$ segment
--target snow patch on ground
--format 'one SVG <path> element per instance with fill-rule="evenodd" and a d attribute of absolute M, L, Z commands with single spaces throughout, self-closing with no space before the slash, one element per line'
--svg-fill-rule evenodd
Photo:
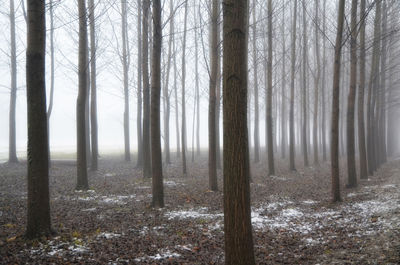
<path fill-rule="evenodd" d="M 182 186 L 186 185 L 183 183 L 179 183 L 175 181 L 169 180 L 165 180 L 164 182 L 164 186 L 171 187 Z"/>
<path fill-rule="evenodd" d="M 223 217 L 222 216 L 224 215 L 221 213 L 215 213 L 217 214 L 208 213 L 208 208 L 204 207 L 197 209 L 184 210 L 178 211 L 174 211 L 165 213 L 169 220 L 176 218 L 182 219 L 193 218 L 216 219 L 215 218 Z"/>
<path fill-rule="evenodd" d="M 276 180 L 283 181 L 287 181 L 288 179 L 288 178 L 277 176 L 271 175 L 270 178 Z"/>
<path fill-rule="evenodd" d="M 147 260 L 156 260 L 161 261 L 161 260 L 173 258 L 182 256 L 179 253 L 173 252 L 167 249 L 161 249 L 160 252 L 154 255 L 145 256 L 141 257 L 135 259 L 136 262 L 141 262 Z"/>
<path fill-rule="evenodd" d="M 121 234 L 114 233 L 110 233 L 105 232 L 101 233 L 98 236 L 97 234 L 97 238 L 104 238 L 109 239 L 116 238 L 121 236 Z"/>
<path fill-rule="evenodd" d="M 54 239 L 46 242 L 46 244 L 40 243 L 39 246 L 28 249 L 31 255 L 36 255 L 43 256 L 41 255 L 55 256 L 74 255 L 78 255 L 82 253 L 89 252 L 90 250 L 84 243 L 81 239 L 74 238 L 74 242 L 65 242 L 59 241 L 60 237 L 55 237 Z"/>

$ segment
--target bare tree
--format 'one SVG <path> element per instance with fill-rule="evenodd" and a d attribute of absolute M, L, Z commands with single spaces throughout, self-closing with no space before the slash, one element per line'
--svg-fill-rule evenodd
<path fill-rule="evenodd" d="M 48 152 L 48 134 L 46 107 L 45 72 L 45 50 L 46 44 L 45 1 L 28 1 L 27 11 L 28 21 L 27 26 L 28 30 L 27 37 L 26 66 L 27 101 L 28 119 L 28 193 L 27 216 L 27 225 L 26 236 L 29 238 L 38 238 L 51 234 L 50 202 L 49 197 L 49 170 L 48 165 L 49 161 Z"/>
<path fill-rule="evenodd" d="M 49 139 L 50 137 L 50 125 L 49 125 L 54 103 L 55 71 L 55 65 L 54 38 L 54 4 L 53 0 L 49 0 L 49 6 L 50 28 L 50 90 L 49 105 L 47 111 L 48 136 Z M 48 150 L 49 154 L 49 163 L 51 160 L 50 143 L 50 139 L 49 142 Z"/>
<path fill-rule="evenodd" d="M 89 188 L 87 175 L 86 134 L 86 120 L 85 116 L 87 92 L 88 91 L 87 86 L 88 85 L 87 78 L 87 69 L 88 65 L 87 60 L 87 29 L 86 6 L 85 0 L 78 0 L 79 24 L 79 61 L 78 65 L 79 87 L 77 102 L 77 109 L 76 114 L 77 118 L 77 181 L 76 190 L 86 190 Z"/>
<path fill-rule="evenodd" d="M 340 190 L 339 167 L 339 113 L 340 79 L 340 75 L 342 46 L 342 39 L 344 16 L 345 4 L 345 0 L 340 0 L 339 5 L 337 21 L 337 33 L 335 46 L 334 70 L 333 75 L 332 114 L 331 135 L 331 161 L 332 197 L 332 201 L 335 202 L 341 201 Z"/>
<path fill-rule="evenodd" d="M 267 98 L 266 107 L 267 111 L 266 121 L 267 125 L 268 153 L 268 161 L 269 175 L 275 175 L 274 156 L 273 134 L 272 105 L 272 94 L 273 90 L 272 83 L 272 60 L 273 62 L 272 53 L 272 19 L 273 15 L 272 4 L 272 0 L 268 0 L 268 62 L 267 73 L 268 79 Z"/>
<path fill-rule="evenodd" d="M 223 113 L 224 135 L 223 144 L 224 196 L 224 221 L 225 243 L 225 264 L 246 265 L 250 265 L 255 264 L 251 223 L 250 192 L 250 177 L 247 120 L 247 72 L 248 68 L 247 55 L 247 26 L 248 9 L 247 0 L 224 0 L 223 25 L 224 38 L 223 43 L 223 95 Z"/>
<path fill-rule="evenodd" d="M 307 129 L 308 123 L 308 115 L 307 117 L 308 111 L 307 107 L 308 105 L 307 96 L 308 62 L 308 48 L 307 29 L 307 25 L 306 16 L 307 14 L 305 1 L 302 1 L 303 13 L 303 64 L 302 68 L 303 72 L 302 81 L 302 102 L 303 110 L 302 108 L 303 113 L 302 136 L 302 144 L 303 152 L 304 166 L 307 167 L 309 166 L 308 153 Z"/>
<path fill-rule="evenodd" d="M 9 123 L 9 158 L 8 163 L 17 163 L 18 161 L 16 153 L 16 109 L 17 87 L 17 61 L 16 48 L 15 17 L 15 13 L 14 0 L 10 0 L 10 15 L 9 13 L 10 21 L 10 26 L 11 48 L 11 89 L 10 100 Z"/>
<path fill-rule="evenodd" d="M 259 95 L 258 88 L 258 71 L 257 48 L 257 42 L 256 38 L 257 32 L 257 28 L 256 11 L 257 13 L 256 4 L 257 0 L 253 0 L 253 6 L 252 10 L 253 22 L 252 29 L 253 27 L 253 72 L 254 80 L 253 78 L 254 86 L 254 92 L 253 90 L 254 96 L 254 162 L 257 163 L 259 162 L 260 145 L 259 140 L 259 100 L 258 93 Z M 267 100 L 268 102 L 268 97 Z"/>
<path fill-rule="evenodd" d="M 297 12 L 297 0 L 294 1 L 293 23 L 292 27 L 291 48 L 291 79 L 290 96 L 289 131 L 289 169 L 293 171 L 296 171 L 295 164 L 295 142 L 294 119 L 294 99 L 295 95 L 294 93 L 295 83 L 295 79 L 296 49 L 296 44 Z"/>
<path fill-rule="evenodd" d="M 284 4 L 283 2 L 282 15 L 281 31 L 282 39 L 282 73 L 281 102 L 281 157 L 283 160 L 286 156 L 287 140 L 287 134 L 286 105 L 286 67 L 286 48 L 285 25 L 285 9 Z"/>
<path fill-rule="evenodd" d="M 130 140 L 129 117 L 129 73 L 130 57 L 128 53 L 128 42 L 127 19 L 127 5 L 126 0 L 121 0 L 121 8 L 122 26 L 121 31 L 122 29 L 122 57 L 123 75 L 124 97 L 124 134 L 125 156 L 125 161 L 130 161 Z"/>
<path fill-rule="evenodd" d="M 142 46 L 142 0 L 137 0 L 138 9 L 137 7 L 138 14 L 137 19 L 137 37 L 138 35 L 137 42 L 138 49 L 137 74 L 137 134 L 138 154 L 136 166 L 139 167 L 143 167 L 143 146 L 142 123 L 142 66 L 142 51 L 143 53 Z"/>
<path fill-rule="evenodd" d="M 352 0 L 351 15 L 351 36 L 350 40 L 351 50 L 351 56 L 350 85 L 348 97 L 347 114 L 347 158 L 348 180 L 348 187 L 356 187 L 357 185 L 356 160 L 355 162 L 355 144 L 354 121 L 354 114 L 356 95 L 357 73 L 357 12 L 357 0 Z"/>
<path fill-rule="evenodd" d="M 163 178 L 162 165 L 161 143 L 160 126 L 160 103 L 161 81 L 161 53 L 162 39 L 161 16 L 161 4 L 160 0 L 153 0 L 153 27 L 154 25 L 153 33 L 152 66 L 151 89 L 151 148 L 152 170 L 152 192 L 153 190 L 152 206 L 155 207 L 160 208 L 164 207 Z"/>
<path fill-rule="evenodd" d="M 318 30 L 319 22 L 319 0 L 315 0 L 315 28 L 314 26 L 315 32 L 315 46 L 316 68 L 316 72 L 314 78 L 314 105 L 313 136 L 314 158 L 314 164 L 317 165 L 319 164 L 318 151 L 318 119 L 319 93 L 320 71 L 320 56 L 319 37 L 319 33 L 318 35 L 319 29 Z"/>
<path fill-rule="evenodd" d="M 186 134 L 187 136 L 186 129 L 186 108 L 185 104 L 186 98 L 185 100 L 186 93 L 185 93 L 186 71 L 186 64 L 185 66 L 186 60 L 186 45 L 187 27 L 188 5 L 188 0 L 185 0 L 185 4 L 184 25 L 183 37 L 182 52 L 182 70 L 181 68 L 182 76 L 182 99 L 181 97 L 182 102 L 181 107 L 182 107 L 182 111 L 181 115 L 182 121 L 181 127 L 182 127 L 181 133 L 182 145 L 182 166 L 183 174 L 185 175 L 187 174 L 186 155 Z"/>

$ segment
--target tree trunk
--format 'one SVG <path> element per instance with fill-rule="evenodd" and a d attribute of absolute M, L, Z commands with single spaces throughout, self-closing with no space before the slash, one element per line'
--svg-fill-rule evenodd
<path fill-rule="evenodd" d="M 338 146 L 339 142 L 339 112 L 340 80 L 341 57 L 342 47 L 342 37 L 344 20 L 345 0 L 340 0 L 339 5 L 337 23 L 337 33 L 335 45 L 335 53 L 334 64 L 332 98 L 332 114 L 331 137 L 331 161 L 332 197 L 332 201 L 335 202 L 341 201 L 340 191 L 339 166 L 339 150 Z"/>
<path fill-rule="evenodd" d="M 98 169 L 98 135 L 97 112 L 97 99 L 96 68 L 96 48 L 95 25 L 95 9 L 94 0 L 90 0 L 89 4 L 90 6 L 89 8 L 90 12 L 89 16 L 90 24 L 90 41 L 91 49 L 90 47 L 91 58 L 91 62 L 90 60 L 91 66 L 91 79 L 90 77 L 91 83 L 91 115 L 90 119 L 91 123 L 91 142 L 92 144 L 91 169 L 95 171 Z"/>
<path fill-rule="evenodd" d="M 257 30 L 256 23 L 257 25 L 256 14 L 256 1 L 258 0 L 253 0 L 253 26 L 252 24 L 253 30 L 253 68 L 254 80 L 253 78 L 254 86 L 254 162 L 257 163 L 259 162 L 259 151 L 260 147 L 259 140 L 259 110 L 258 87 L 258 83 L 257 50 L 257 45 L 256 38 Z"/>
<path fill-rule="evenodd" d="M 161 16 L 161 5 L 160 0 L 153 0 L 153 30 L 152 69 L 151 92 L 151 142 L 152 176 L 152 189 L 153 195 L 152 202 L 152 206 L 158 208 L 164 207 L 163 179 L 162 166 L 161 140 L 160 129 L 160 102 L 161 80 L 160 76 L 161 72 L 161 53 L 162 39 Z"/>
<path fill-rule="evenodd" d="M 274 157 L 274 153 L 273 148 L 274 150 L 273 139 L 273 131 L 272 108 L 272 94 L 273 90 L 272 83 L 272 59 L 273 61 L 272 54 L 272 18 L 273 14 L 272 5 L 272 0 L 268 0 L 268 66 L 267 73 L 268 79 L 267 100 L 266 105 L 267 111 L 267 115 L 266 120 L 268 133 L 267 131 L 268 145 L 267 144 L 268 149 L 268 162 L 269 176 L 275 175 Z"/>
<path fill-rule="evenodd" d="M 247 120 L 247 44 L 246 22 L 248 14 L 247 4 L 247 0 L 224 0 L 224 12 L 223 25 L 224 35 L 223 48 L 224 52 L 223 59 L 223 103 L 224 131 L 223 147 L 224 191 L 224 221 L 225 243 L 225 264 L 246 265 L 250 265 L 255 264 L 251 222 L 250 193 L 250 186 L 249 181 L 250 177 Z"/>
<path fill-rule="evenodd" d="M 198 52 L 199 54 L 198 45 L 198 33 L 197 26 L 198 28 L 197 19 L 197 15 L 196 5 L 194 9 L 195 17 L 195 23 L 196 27 L 195 32 L 195 60 L 196 86 L 196 108 L 197 106 L 196 112 L 197 116 L 196 117 L 196 152 L 197 156 L 200 156 L 200 104 L 200 95 L 199 74 L 198 66 L 199 62 L 199 57 Z"/>
<path fill-rule="evenodd" d="M 128 48 L 127 46 L 128 42 L 127 19 L 127 4 L 125 0 L 121 0 L 121 6 L 122 26 L 121 31 L 122 29 L 122 53 L 123 75 L 124 97 L 124 135 L 125 157 L 125 161 L 128 162 L 131 160 L 130 155 L 130 138 L 129 117 L 129 75 L 128 77 L 129 71 L 129 66 L 130 62 L 129 61 Z"/>
<path fill-rule="evenodd" d="M 307 115 L 308 111 L 307 106 L 308 106 L 307 95 L 307 87 L 308 61 L 307 63 L 308 57 L 308 51 L 307 53 L 308 48 L 307 31 L 307 23 L 306 18 L 307 14 L 305 1 L 302 2 L 303 10 L 303 64 L 302 68 L 303 72 L 302 82 L 303 80 L 302 97 L 303 110 L 302 139 L 303 154 L 304 162 L 304 166 L 307 167 L 309 166 L 308 155 L 308 145 L 307 138 L 308 132 L 307 128 L 308 124 L 308 119 Z"/>
<path fill-rule="evenodd" d="M 321 97 L 322 113 L 322 118 L 321 122 L 322 128 L 321 127 L 322 133 L 322 151 L 323 161 L 325 162 L 327 159 L 326 135 L 326 110 L 327 108 L 325 100 L 326 82 L 326 66 L 327 62 L 326 55 L 326 39 L 324 36 L 323 41 L 323 56 L 322 77 Z M 326 34 L 326 0 L 324 0 L 323 3 L 323 33 Z"/>
<path fill-rule="evenodd" d="M 186 155 L 186 135 L 187 137 L 186 130 L 186 113 L 185 100 L 186 102 L 185 96 L 186 68 L 185 62 L 186 58 L 185 56 L 186 52 L 186 44 L 187 26 L 188 4 L 188 0 L 186 0 L 185 3 L 184 27 L 183 37 L 182 52 L 182 70 L 181 68 L 182 74 L 182 99 L 181 97 L 182 103 L 182 125 L 181 123 L 182 129 L 181 137 L 182 139 L 182 166 L 183 174 L 185 175 L 187 174 Z"/>
<path fill-rule="evenodd" d="M 142 63 L 142 6 L 142 0 L 137 0 L 138 9 L 137 32 L 138 39 L 137 40 L 138 49 L 137 74 L 138 75 L 137 80 L 137 135 L 138 153 L 137 162 L 136 166 L 140 168 L 143 167 L 143 146 L 142 123 L 142 67 L 140 67 Z"/>
<path fill-rule="evenodd" d="M 291 44 L 291 81 L 290 96 L 289 131 L 290 135 L 289 140 L 289 169 L 292 171 L 296 171 L 295 164 L 295 142 L 294 119 L 294 101 L 295 93 L 294 95 L 296 68 L 296 57 L 295 59 L 296 53 L 296 45 L 297 11 L 297 0 L 295 0 L 294 4 L 293 21 L 292 31 Z"/>
<path fill-rule="evenodd" d="M 143 12 L 142 49 L 142 62 L 143 84 L 143 141 L 143 174 L 144 178 L 150 178 L 152 174 L 151 171 L 152 167 L 151 162 L 150 139 L 150 90 L 149 85 L 148 54 L 149 47 L 148 40 L 148 35 L 149 27 L 148 23 L 149 19 L 148 19 L 150 4 L 150 0 L 143 0 Z"/>
<path fill-rule="evenodd" d="M 314 164 L 317 165 L 319 164 L 318 147 L 318 121 L 319 93 L 320 71 L 320 55 L 318 27 L 319 23 L 319 0 L 315 0 L 315 5 L 316 5 L 315 9 L 316 11 L 315 18 L 315 22 L 316 24 L 314 28 L 315 30 L 315 47 L 316 67 L 316 71 L 314 81 L 314 105 L 313 136 L 314 158 Z"/>
<path fill-rule="evenodd" d="M 282 84 L 281 97 L 282 95 L 281 102 L 281 137 L 281 158 L 284 159 L 286 158 L 287 138 L 287 134 L 286 105 L 286 68 L 285 70 L 286 64 L 286 47 L 285 26 L 285 7 L 283 7 L 282 10 L 282 22 L 281 26 L 282 44 Z"/>
<path fill-rule="evenodd" d="M 86 7 L 85 0 L 78 0 L 79 20 L 79 63 L 78 67 L 79 77 L 79 88 L 77 102 L 77 109 L 76 113 L 77 117 L 77 181 L 76 190 L 86 190 L 89 188 L 88 183 L 87 173 L 86 136 L 86 121 L 85 116 L 87 92 L 87 45 L 87 38 Z"/>
<path fill-rule="evenodd" d="M 217 82 L 218 60 L 218 44 L 217 40 L 218 32 L 217 26 L 218 20 L 218 0 L 213 0 L 212 4 L 211 27 L 211 56 L 210 60 L 211 64 L 211 68 L 209 88 L 209 119 L 208 123 L 209 127 L 209 154 L 208 158 L 209 162 L 208 164 L 209 170 L 209 186 L 210 190 L 214 191 L 218 191 L 217 174 L 217 165 L 216 158 L 217 160 L 216 131 L 217 126 L 216 121 L 216 94 Z"/>
<path fill-rule="evenodd" d="M 27 4 L 28 15 L 27 32 L 26 71 L 28 123 L 28 184 L 27 225 L 26 236 L 29 238 L 38 238 L 51 234 L 51 227 L 49 190 L 48 145 L 46 103 L 45 76 L 45 53 L 46 43 L 45 2 L 29 0 Z"/>
<path fill-rule="evenodd" d="M 52 113 L 53 107 L 54 98 L 55 68 L 54 47 L 54 4 L 53 0 L 50 0 L 49 3 L 50 25 L 50 92 L 49 105 L 47 110 L 47 114 L 48 136 L 48 142 L 49 142 L 48 146 L 49 162 L 49 166 L 51 166 L 51 162 L 50 141 L 50 118 Z"/>
<path fill-rule="evenodd" d="M 181 149 L 180 144 L 180 135 L 179 116 L 179 110 L 178 97 L 177 78 L 177 65 L 176 58 L 177 56 L 176 41 L 174 37 L 173 41 L 174 59 L 174 87 L 175 107 L 175 119 L 176 135 L 177 149 L 176 154 L 178 158 L 180 157 L 180 153 Z"/>
<path fill-rule="evenodd" d="M 356 91 L 357 77 L 357 16 L 357 0 L 352 0 L 351 15 L 351 37 L 350 42 L 351 48 L 351 57 L 350 62 L 351 66 L 350 75 L 350 85 L 348 97 L 347 114 L 347 155 L 348 182 L 348 187 L 352 188 L 357 186 L 357 175 L 356 171 L 355 150 L 354 114 L 355 104 Z"/>
<path fill-rule="evenodd" d="M 18 161 L 16 153 L 16 108 L 17 86 L 17 78 L 16 45 L 15 22 L 15 17 L 14 0 L 10 0 L 10 24 L 11 46 L 11 88 L 10 101 L 9 124 L 9 158 L 8 163 L 17 163 Z"/>

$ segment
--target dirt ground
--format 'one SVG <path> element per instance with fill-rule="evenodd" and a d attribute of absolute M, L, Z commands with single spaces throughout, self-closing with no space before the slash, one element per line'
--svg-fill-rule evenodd
<path fill-rule="evenodd" d="M 224 264 L 222 192 L 212 192 L 208 190 L 207 161 L 205 156 L 189 164 L 189 174 L 184 178 L 181 173 L 181 166 L 177 161 L 164 167 L 165 209 L 155 210 L 149 207 L 151 200 L 151 180 L 142 178 L 140 170 L 136 169 L 134 163 L 125 163 L 115 158 L 101 158 L 99 172 L 89 172 L 90 191 L 74 192 L 76 179 L 75 166 L 71 163 L 57 161 L 52 164 L 50 181 L 52 225 L 56 233 L 54 237 L 29 242 L 23 238 L 26 221 L 26 164 L 10 165 L 0 164 L 0 264 L 66 264 L 70 263 L 89 264 Z M 255 252 L 257 264 L 400 264 L 400 160 L 390 161 L 368 180 L 361 181 L 356 189 L 346 189 L 344 175 L 341 180 L 343 203 L 330 204 L 330 184 L 329 163 L 324 163 L 317 167 L 301 168 L 298 160 L 298 172 L 288 172 L 287 161 L 277 160 L 277 176 L 266 177 L 266 163 L 252 164 L 252 217 Z M 220 170 L 219 187 L 222 191 L 222 178 Z"/>

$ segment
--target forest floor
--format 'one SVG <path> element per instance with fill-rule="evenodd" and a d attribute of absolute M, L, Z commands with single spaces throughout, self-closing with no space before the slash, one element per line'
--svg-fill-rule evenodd
<path fill-rule="evenodd" d="M 164 167 L 165 209 L 155 210 L 149 207 L 151 200 L 151 180 L 141 178 L 141 172 L 131 163 L 124 163 L 114 158 L 104 158 L 100 160 L 100 170 L 89 174 L 90 190 L 85 192 L 74 191 L 76 176 L 74 164 L 60 161 L 52 163 L 50 182 L 52 226 L 57 234 L 52 237 L 31 241 L 24 239 L 23 235 L 26 223 L 26 164 L 10 165 L 0 164 L 0 264 L 66 264 L 70 263 L 93 264 L 224 264 L 224 247 L 222 192 L 208 191 L 207 162 L 205 156 L 196 163 L 189 163 L 189 174 L 184 178 L 181 173 L 181 165 L 177 162 Z M 251 186 L 253 235 L 257 264 L 400 264 L 400 159 L 387 162 L 374 176 L 360 182 L 356 189 L 345 189 L 346 178 L 341 178 L 343 203 L 330 204 L 330 184 L 329 163 L 324 163 L 317 167 L 299 168 L 297 172 L 288 172 L 286 161 L 277 160 L 277 176 L 267 177 L 265 163 L 253 165 Z M 220 171 L 219 187 L 222 191 L 222 179 Z"/>

